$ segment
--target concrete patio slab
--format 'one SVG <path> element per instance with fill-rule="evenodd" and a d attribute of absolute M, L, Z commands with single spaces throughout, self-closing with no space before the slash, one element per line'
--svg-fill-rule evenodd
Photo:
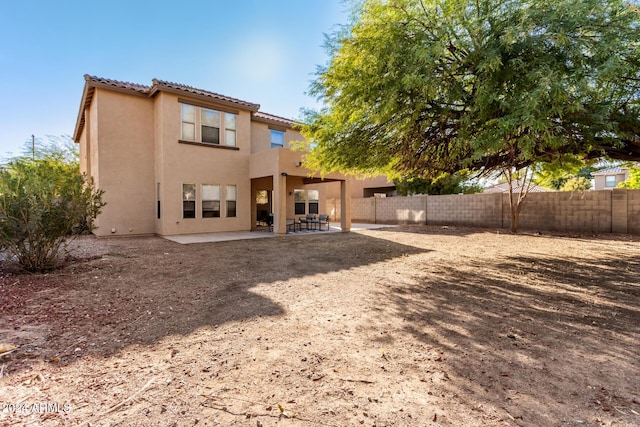
<path fill-rule="evenodd" d="M 208 233 L 190 234 L 167 236 L 162 236 L 166 239 L 181 244 L 207 243 L 214 242 L 253 239 L 274 237 L 273 232 L 263 231 L 241 231 L 237 232 L 230 232 Z M 339 222 L 334 224 L 330 224 L 329 231 L 304 231 L 292 233 L 288 233 L 288 235 L 312 235 L 316 234 L 342 232 Z M 354 223 L 351 227 L 351 231 L 355 231 L 389 227 L 395 227 L 395 225 L 381 224 L 366 224 Z"/>

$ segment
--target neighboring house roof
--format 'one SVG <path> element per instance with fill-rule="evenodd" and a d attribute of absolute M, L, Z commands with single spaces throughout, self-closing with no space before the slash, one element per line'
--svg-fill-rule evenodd
<path fill-rule="evenodd" d="M 609 175 L 624 174 L 627 172 L 627 168 L 623 167 L 615 167 L 613 168 L 602 169 L 600 170 L 592 173 L 593 176 L 600 175 Z"/>
<path fill-rule="evenodd" d="M 96 88 L 103 88 L 111 90 L 140 96 L 151 97 L 162 91 L 186 96 L 246 110 L 252 112 L 252 120 L 260 121 L 286 127 L 291 127 L 296 123 L 291 120 L 270 114 L 258 112 L 260 105 L 190 86 L 157 79 L 152 80 L 153 85 L 149 86 L 128 82 L 93 76 L 86 74 L 84 89 L 73 138 L 77 142 L 85 125 L 84 111 L 90 106 Z"/>
<path fill-rule="evenodd" d="M 508 181 L 503 183 L 498 184 L 485 188 L 482 193 L 509 193 L 509 185 Z M 542 187 L 537 185 L 531 184 L 529 191 L 531 193 L 547 192 L 548 190 Z M 520 193 L 523 189 L 523 185 L 522 181 L 513 181 L 513 189 L 514 193 Z"/>

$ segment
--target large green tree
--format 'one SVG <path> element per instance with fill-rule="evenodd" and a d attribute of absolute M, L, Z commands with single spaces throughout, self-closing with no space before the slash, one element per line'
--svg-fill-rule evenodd
<path fill-rule="evenodd" d="M 309 113 L 303 131 L 314 147 L 307 159 L 307 166 L 327 172 L 368 173 L 433 177 L 466 169 L 483 173 L 503 172 L 509 181 L 516 172 L 542 163 L 559 161 L 565 157 L 640 159 L 640 12 L 635 1 L 609 0 L 365 0 L 350 27 L 329 37 L 330 62 L 320 70 L 311 91 L 325 103 L 321 111 Z M 512 205 L 512 231 L 517 227 L 518 206 Z"/>
<path fill-rule="evenodd" d="M 636 189 L 640 189 L 640 164 L 628 164 L 627 167 L 629 171 L 629 176 L 627 180 L 618 184 L 618 188 Z"/>
<path fill-rule="evenodd" d="M 441 195 L 456 194 L 472 194 L 482 192 L 482 187 L 470 179 L 469 173 L 460 172 L 455 174 L 443 174 L 435 178 L 425 178 L 415 177 L 395 178 L 393 182 L 399 195 L 404 196 L 408 196 L 418 194 Z"/>

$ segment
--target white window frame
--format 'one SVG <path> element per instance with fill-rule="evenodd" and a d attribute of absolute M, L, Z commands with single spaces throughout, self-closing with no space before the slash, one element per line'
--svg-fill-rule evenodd
<path fill-rule="evenodd" d="M 617 180 L 615 175 L 606 175 L 605 178 L 605 188 L 615 188 L 617 183 Z M 613 180 L 613 182 L 611 184 L 610 179 L 611 177 Z"/>
<path fill-rule="evenodd" d="M 201 192 L 202 218 L 221 218 L 221 186 L 218 184 L 201 184 Z M 213 192 L 213 193 L 217 193 L 217 198 L 208 195 Z M 211 215 L 207 214 L 210 212 L 214 213 Z M 215 208 L 217 202 L 217 211 Z M 204 187 L 212 187 L 211 189 Z"/>
<path fill-rule="evenodd" d="M 306 190 L 302 189 L 294 189 L 294 215 L 306 215 L 307 211 L 307 195 Z M 301 212 L 297 209 L 301 206 L 303 207 L 303 211 Z"/>
<path fill-rule="evenodd" d="M 319 191 L 317 190 L 313 190 L 309 189 L 311 190 L 307 190 L 307 195 L 308 203 L 307 212 L 310 214 L 319 214 Z M 312 209 L 312 205 L 316 207 Z M 313 213 L 312 210 L 316 210 Z"/>
<path fill-rule="evenodd" d="M 182 183 L 182 215 L 183 219 L 193 219 L 197 218 L 197 191 L 195 183 Z M 193 204 L 193 209 L 185 209 L 186 203 Z M 192 193 L 187 191 L 187 186 L 191 186 L 193 190 Z M 190 212 L 193 211 L 193 216 L 186 216 L 186 212 Z"/>
<path fill-rule="evenodd" d="M 180 140 L 181 142 L 201 144 L 206 146 L 223 147 L 238 149 L 237 140 L 237 124 L 238 114 L 228 111 L 221 110 L 214 108 L 190 104 L 187 102 L 179 102 L 181 110 L 181 127 Z M 208 112 L 217 113 L 218 117 L 218 142 L 204 142 L 202 128 L 205 126 L 203 116 Z M 185 126 L 193 128 L 193 138 L 185 134 Z M 193 122 L 185 119 L 186 114 L 190 109 L 193 113 Z M 209 126 L 214 128 L 217 126 Z"/>
<path fill-rule="evenodd" d="M 196 107 L 192 105 L 186 104 L 181 104 L 181 139 L 186 141 L 195 142 L 197 138 L 196 129 L 197 129 L 196 124 Z M 185 125 L 193 127 L 192 128 L 193 137 L 185 136 Z M 186 110 L 192 110 L 193 116 L 193 121 L 185 120 Z"/>
<path fill-rule="evenodd" d="M 224 112 L 224 145 L 232 147 L 237 147 L 237 116 L 236 114 Z"/>
<path fill-rule="evenodd" d="M 200 141 L 202 144 L 215 145 L 221 145 L 222 137 L 222 127 L 223 113 L 219 111 L 212 109 L 205 108 L 199 107 L 200 116 L 200 124 L 199 128 L 200 132 Z M 204 128 L 217 129 L 217 142 L 211 141 L 205 141 L 205 135 Z M 217 123 L 206 123 L 206 118 L 209 113 L 212 115 Z"/>
<path fill-rule="evenodd" d="M 233 218 L 237 217 L 237 185 L 226 185 L 225 190 L 225 213 L 226 217 Z M 229 204 L 231 201 L 234 204 L 233 209 L 233 215 L 229 215 L 231 210 Z"/>
<path fill-rule="evenodd" d="M 270 129 L 270 146 L 272 149 L 275 148 L 284 148 L 285 142 L 285 132 L 280 130 L 274 129 Z M 282 144 L 278 143 L 274 143 L 273 138 L 274 133 L 275 134 L 282 135 Z"/>

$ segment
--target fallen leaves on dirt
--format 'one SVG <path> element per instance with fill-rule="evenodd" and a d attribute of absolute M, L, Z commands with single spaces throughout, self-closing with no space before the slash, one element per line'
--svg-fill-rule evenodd
<path fill-rule="evenodd" d="M 283 426 L 544 425 L 640 425 L 640 359 L 637 348 L 640 341 L 640 241 L 630 236 L 507 235 L 479 229 L 410 226 L 345 234 L 323 234 L 182 246 L 159 238 L 103 239 L 83 238 L 76 242 L 75 258 L 62 269 L 41 275 L 20 275 L 5 265 L 0 273 L 0 343 L 8 345 L 0 349 L 0 425 L 132 425 Z"/>

